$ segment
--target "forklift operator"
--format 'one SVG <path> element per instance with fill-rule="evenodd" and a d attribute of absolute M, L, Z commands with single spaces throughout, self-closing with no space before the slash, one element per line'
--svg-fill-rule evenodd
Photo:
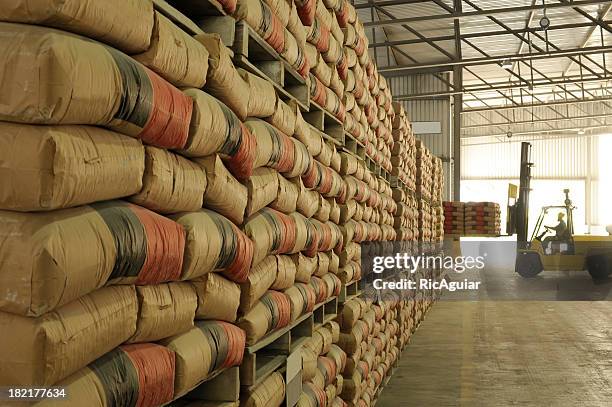
<path fill-rule="evenodd" d="M 553 237 L 549 236 L 543 241 L 545 242 L 553 240 L 562 240 L 565 236 L 567 229 L 567 223 L 563 220 L 565 215 L 563 212 L 558 212 L 558 225 L 554 227 L 548 226 L 544 226 L 546 231 L 539 236 L 540 240 L 547 233 L 554 230 L 557 236 Z"/>

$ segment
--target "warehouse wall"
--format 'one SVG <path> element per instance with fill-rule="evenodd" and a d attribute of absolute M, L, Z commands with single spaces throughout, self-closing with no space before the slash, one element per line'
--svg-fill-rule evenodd
<path fill-rule="evenodd" d="M 419 139 L 423 140 L 432 153 L 442 158 L 445 184 L 444 193 L 444 200 L 450 196 L 451 177 L 450 158 L 452 154 L 451 131 L 451 104 L 449 98 L 406 100 L 401 101 L 411 122 L 432 121 L 441 121 L 441 134 L 429 134 L 417 135 Z M 434 92 L 443 92 L 448 91 L 448 85 L 430 73 L 425 75 L 410 75 L 387 78 L 392 95 L 405 95 Z M 449 74 L 435 74 L 446 81 L 450 80 Z"/>
<path fill-rule="evenodd" d="M 586 178 L 587 174 L 597 170 L 596 164 L 589 172 L 589 143 L 596 143 L 597 139 L 590 136 L 565 135 L 542 139 L 519 139 L 505 140 L 491 139 L 463 140 L 462 153 L 464 158 L 461 168 L 462 179 L 499 179 L 518 178 L 520 169 L 520 157 L 521 141 L 529 141 L 532 145 L 532 160 L 535 164 L 532 175 L 536 178 L 547 178 L 551 179 L 562 178 Z M 591 162 L 596 159 L 596 155 L 592 157 Z"/>
<path fill-rule="evenodd" d="M 520 168 L 520 151 L 521 141 L 529 141 L 532 145 L 532 161 L 535 165 L 532 172 L 534 180 L 548 181 L 557 185 L 560 190 L 563 185 L 581 185 L 581 190 L 572 191 L 575 200 L 580 196 L 579 210 L 584 212 L 585 223 L 589 226 L 597 226 L 605 223 L 600 196 L 605 193 L 606 184 L 600 176 L 605 160 L 600 151 L 600 136 L 567 134 L 565 135 L 538 138 L 532 137 L 515 137 L 511 140 L 496 138 L 464 138 L 462 142 L 462 181 L 468 181 L 473 189 L 474 181 L 482 181 L 484 186 L 487 181 L 518 180 Z M 561 201 L 562 197 L 560 191 L 558 196 L 546 197 L 548 204 L 553 204 Z"/>

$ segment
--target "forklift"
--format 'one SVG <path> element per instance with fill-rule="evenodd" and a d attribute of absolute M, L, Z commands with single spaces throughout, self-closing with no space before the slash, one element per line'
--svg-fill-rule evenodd
<path fill-rule="evenodd" d="M 518 198 L 514 204 L 508 206 L 508 213 L 507 230 L 509 235 L 517 233 L 517 254 L 515 266 L 515 272 L 526 278 L 533 278 L 545 270 L 554 271 L 570 271 L 587 270 L 594 280 L 606 279 L 612 272 L 612 236 L 602 236 L 578 235 L 574 234 L 573 212 L 576 208 L 569 197 L 570 189 L 564 189 L 565 199 L 563 205 L 546 206 L 542 208 L 531 237 L 527 241 L 529 219 L 528 215 L 531 174 L 531 143 L 523 142 L 521 148 L 521 159 L 520 186 L 518 190 Z M 543 224 L 549 213 L 562 213 L 567 221 L 565 230 L 559 235 L 543 238 L 547 234 L 552 233 L 552 228 Z M 609 234 L 612 229 L 608 228 Z"/>

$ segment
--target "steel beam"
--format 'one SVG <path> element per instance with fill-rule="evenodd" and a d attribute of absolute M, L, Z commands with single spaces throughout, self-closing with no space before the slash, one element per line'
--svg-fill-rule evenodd
<path fill-rule="evenodd" d="M 453 131 L 451 143 L 453 150 L 452 171 L 453 187 L 452 192 L 453 200 L 457 201 L 461 201 L 461 192 L 460 188 L 461 178 L 461 147 L 462 119 L 461 114 L 463 106 L 463 94 L 456 94 L 453 98 Z M 460 20 L 456 18 L 453 22 L 454 26 L 455 46 L 456 58 L 461 61 L 462 57 Z M 459 66 L 455 66 L 453 73 L 453 79 L 454 89 L 463 89 L 463 68 Z M 453 0 L 453 13 L 462 13 L 462 0 Z M 450 199 L 450 195 L 447 197 Z"/>
<path fill-rule="evenodd" d="M 369 3 L 362 3 L 354 5 L 355 9 L 359 9 L 368 8 L 376 6 L 383 7 L 399 5 L 415 4 L 422 3 L 427 3 L 432 0 L 388 0 L 386 1 L 381 1 Z"/>
<path fill-rule="evenodd" d="M 461 114 L 465 114 L 481 112 L 494 111 L 513 110 L 528 109 L 551 106 L 557 106 L 572 105 L 608 101 L 612 101 L 612 97 L 604 97 L 602 98 L 596 98 L 580 100 L 576 100 L 574 99 L 555 102 L 537 103 L 533 103 L 525 104 L 518 106 L 494 106 L 479 108 L 464 108 Z"/>
<path fill-rule="evenodd" d="M 594 25 L 588 32 L 584 41 L 581 46 L 583 48 L 587 46 L 591 38 L 599 25 Z M 612 10 L 612 1 L 607 7 L 599 12 L 598 16 L 598 20 L 603 20 Z M 563 75 L 567 75 L 571 69 L 575 61 L 571 60 L 563 72 Z"/>
<path fill-rule="evenodd" d="M 432 47 L 442 54 L 446 56 L 450 61 L 455 59 L 454 55 L 453 55 L 435 43 L 428 40 L 425 36 L 421 34 L 416 30 L 406 24 L 401 24 L 401 27 L 408 31 L 412 34 L 425 41 Z M 377 11 L 385 15 L 392 20 L 396 20 L 396 17 L 387 11 L 381 8 L 377 7 L 376 8 Z"/>
<path fill-rule="evenodd" d="M 461 180 L 461 144 L 462 122 L 461 114 L 463 103 L 462 99 L 463 95 L 460 93 L 453 96 L 453 141 L 452 145 L 453 149 L 453 165 L 452 169 L 453 183 L 453 199 L 460 202 L 461 198 L 460 184 Z M 453 81 L 455 88 L 462 89 L 462 68 L 458 66 L 454 68 Z"/>
<path fill-rule="evenodd" d="M 462 20 L 472 18 L 477 18 L 485 16 L 501 15 L 506 14 L 514 14 L 542 9 L 542 5 L 530 5 L 526 6 L 519 6 L 499 8 L 485 10 L 465 12 L 457 12 L 445 14 L 411 17 L 392 20 L 384 20 L 373 22 L 369 22 L 363 23 L 364 27 L 381 26 L 397 25 L 433 21 L 441 21 L 458 19 Z M 573 8 L 601 4 L 607 4 L 611 0 L 576 0 L 570 3 L 555 3 L 547 4 L 546 7 L 549 10 L 554 9 Z"/>
<path fill-rule="evenodd" d="M 531 120 L 518 121 L 506 122 L 496 122 L 484 124 L 472 125 L 466 125 L 462 126 L 462 129 L 467 130 L 471 129 L 484 128 L 495 126 L 514 126 L 518 125 L 541 124 L 564 121 L 571 121 L 584 120 L 604 118 L 612 117 L 612 110 L 611 112 L 593 115 L 579 116 L 566 117 L 550 118 Z"/>
<path fill-rule="evenodd" d="M 493 91 L 526 88 L 525 84 L 509 84 L 506 82 L 500 82 L 502 83 L 490 84 L 493 86 L 477 87 L 465 87 L 459 91 L 457 90 L 449 92 L 438 92 L 418 94 L 408 95 L 400 95 L 394 96 L 394 100 L 407 100 L 418 99 L 423 97 L 442 96 L 452 96 L 459 93 L 471 93 Z M 611 79 L 592 78 L 574 79 L 570 79 L 566 78 L 558 79 L 554 78 L 547 82 L 543 82 L 533 83 L 533 87 L 570 84 L 597 82 L 606 82 Z"/>
<path fill-rule="evenodd" d="M 586 55 L 612 52 L 612 46 L 604 46 L 602 47 L 596 47 L 574 48 L 564 50 L 545 52 L 526 53 L 521 55 L 511 54 L 496 56 L 464 59 L 459 61 L 449 61 L 406 66 L 383 68 L 378 70 L 379 73 L 394 72 L 403 72 L 410 73 L 410 71 L 429 68 L 433 68 L 450 65 L 455 66 L 468 66 L 487 65 L 505 61 L 511 62 L 529 60 L 538 60 L 567 57 L 577 55 Z"/>
<path fill-rule="evenodd" d="M 454 35 L 445 35 L 447 36 L 428 37 L 427 40 L 419 39 L 396 40 L 380 42 L 373 42 L 369 44 L 369 48 L 384 47 L 392 45 L 398 45 L 396 46 L 427 43 L 429 41 L 433 42 L 450 41 L 454 41 Z M 501 30 L 466 33 L 462 33 L 462 38 L 477 38 L 517 34 L 524 34 L 531 32 L 541 31 L 539 28 L 531 27 L 521 29 Z M 547 31 L 564 30 L 589 27 L 596 27 L 598 24 L 591 22 L 582 22 L 580 23 L 572 23 L 556 25 L 551 25 Z M 603 23 L 612 24 L 612 20 L 604 20 Z"/>
<path fill-rule="evenodd" d="M 607 131 L 612 128 L 612 125 L 595 125 L 593 126 L 567 126 L 558 128 L 554 130 L 533 130 L 519 131 L 513 132 L 514 136 L 534 134 L 538 134 L 542 135 L 546 134 L 573 131 L 580 129 L 585 130 L 604 129 Z M 470 139 L 474 138 L 493 137 L 504 137 L 507 135 L 504 133 L 493 133 L 489 134 L 467 135 L 462 135 L 462 140 Z"/>

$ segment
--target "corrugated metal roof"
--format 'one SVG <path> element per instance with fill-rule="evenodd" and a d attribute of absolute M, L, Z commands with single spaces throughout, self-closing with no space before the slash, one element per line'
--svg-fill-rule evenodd
<path fill-rule="evenodd" d="M 556 49 L 573 49 L 585 46 L 589 47 L 612 44 L 612 33 L 586 26 L 564 29 L 549 30 L 546 34 L 539 32 L 542 37 L 546 36 L 551 45 L 535 35 L 530 35 L 531 51 L 536 53 L 538 48 L 550 52 Z M 515 55 L 517 52 L 528 53 L 530 49 L 526 34 L 523 42 L 519 33 L 474 37 L 462 42 L 461 47 L 463 59 L 493 56 Z M 460 28 L 463 35 L 504 31 L 502 25 L 514 30 L 538 27 L 540 18 L 545 14 L 541 8 L 531 11 L 518 11 L 495 16 L 499 23 L 486 16 L 477 16 L 460 20 Z M 390 61 L 392 66 L 433 63 L 443 63 L 450 60 L 450 57 L 426 42 L 396 45 L 396 47 L 411 58 L 407 58 L 396 51 L 390 51 L 396 58 L 380 58 L 381 49 L 377 50 L 379 67 L 385 67 Z M 542 78 L 541 74 L 557 78 L 566 75 L 580 75 L 579 66 L 566 57 L 532 61 L 533 73 L 526 64 L 521 64 L 521 76 L 535 79 Z M 385 6 L 384 10 L 396 19 L 449 14 L 448 11 L 431 1 Z M 487 82 L 507 81 L 514 78 L 497 63 L 469 67 L 480 79 L 464 70 L 464 81 L 466 85 L 475 85 L 482 84 L 482 79 Z M 455 35 L 452 20 L 411 21 L 409 27 L 427 38 L 442 37 Z M 553 26 L 590 22 L 587 18 L 571 8 L 549 8 L 546 13 Z M 543 0 L 469 0 L 479 8 L 486 10 L 501 8 L 538 5 Z M 391 41 L 413 40 L 418 38 L 415 34 L 399 25 L 395 25 L 376 30 L 377 43 L 387 39 Z M 582 5 L 580 9 L 595 18 L 607 11 L 609 19 L 612 14 L 612 2 L 589 5 Z M 588 68 L 602 70 L 596 64 L 603 65 L 602 55 L 595 54 L 581 60 L 584 65 L 583 74 L 589 74 Z M 452 55 L 456 54 L 454 40 L 436 41 L 437 46 Z M 372 21 L 371 10 L 361 8 L 359 13 L 363 21 Z M 374 20 L 388 20 L 390 17 L 376 10 Z M 476 10 L 463 0 L 463 12 L 472 12 Z M 453 0 L 444 0 L 443 3 L 452 8 Z M 368 3 L 364 0 L 357 0 L 356 4 Z M 519 70 L 515 64 L 514 71 Z"/>

